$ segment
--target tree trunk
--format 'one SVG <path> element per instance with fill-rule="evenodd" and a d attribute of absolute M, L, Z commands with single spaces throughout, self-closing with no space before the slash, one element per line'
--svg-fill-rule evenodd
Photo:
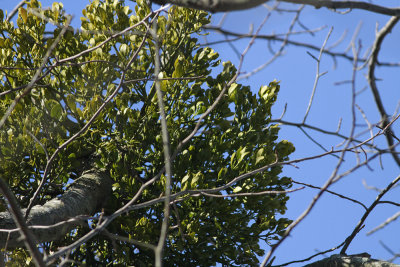
<path fill-rule="evenodd" d="M 73 182 L 65 193 L 61 197 L 53 199 L 42 206 L 38 205 L 33 207 L 28 217 L 27 224 L 30 226 L 46 226 L 39 228 L 31 228 L 37 242 L 39 243 L 57 240 L 61 238 L 82 222 L 77 220 L 66 222 L 69 219 L 82 215 L 92 215 L 99 211 L 107 197 L 111 195 L 112 191 L 112 181 L 108 175 L 104 173 L 93 170 L 86 172 L 79 178 Z M 17 247 L 22 247 L 24 243 L 20 238 L 19 231 L 16 230 L 11 232 L 0 232 L 0 247 L 9 249 Z M 0 212 L 0 229 L 17 229 L 10 212 Z M 60 223 L 56 226 L 50 226 L 58 223 Z M 23 214 L 26 210 L 22 210 Z"/>

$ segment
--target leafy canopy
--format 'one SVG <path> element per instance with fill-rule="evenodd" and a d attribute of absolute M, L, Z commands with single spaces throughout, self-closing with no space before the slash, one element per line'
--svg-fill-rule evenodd
<path fill-rule="evenodd" d="M 93 167 L 105 169 L 114 181 L 110 212 L 128 202 L 136 193 L 142 184 L 156 175 L 164 165 L 159 115 L 154 84 L 155 39 L 147 33 L 152 19 L 156 19 L 161 58 L 162 88 L 172 151 L 194 128 L 199 118 L 212 104 L 236 71 L 230 62 L 223 63 L 221 68 L 218 53 L 211 48 L 200 46 L 197 38 L 201 33 L 201 26 L 208 23 L 211 17 L 205 12 L 174 7 L 156 17 L 148 15 L 151 9 L 142 1 L 137 1 L 134 12 L 120 0 L 93 0 L 82 12 L 80 30 L 69 27 L 53 51 L 30 92 L 20 100 L 0 132 L 0 173 L 2 179 L 6 179 L 22 205 L 26 206 L 41 180 L 48 158 L 61 145 L 85 125 L 111 93 L 122 83 L 117 95 L 106 105 L 87 131 L 67 146 L 55 159 L 49 175 L 52 186 L 46 185 L 40 196 L 41 204 L 61 193 L 67 184 L 78 177 L 85 169 Z M 237 176 L 274 162 L 277 158 L 284 161 L 295 148 L 287 141 L 277 142 L 278 126 L 270 124 L 271 108 L 279 90 L 279 84 L 274 81 L 253 94 L 249 87 L 234 83 L 217 106 L 204 121 L 200 130 L 173 162 L 172 193 L 194 189 L 213 188 L 224 185 Z M 202 195 L 192 196 L 185 195 L 173 204 L 164 261 L 167 266 L 192 264 L 208 266 L 218 263 L 230 265 L 253 265 L 257 263 L 257 255 L 264 254 L 259 244 L 260 239 L 269 244 L 281 234 L 290 222 L 287 218 L 275 218 L 277 213 L 285 214 L 287 197 L 284 193 L 254 196 L 216 198 Z M 54 3 L 51 9 L 42 11 L 40 1 L 30 0 L 26 9 L 20 8 L 16 24 L 4 21 L 4 11 L 0 12 L 0 114 L 3 115 L 17 96 L 21 95 L 41 65 L 44 57 L 68 20 L 61 3 Z M 154 262 L 153 252 L 142 247 L 99 235 L 71 252 L 70 259 L 91 264 L 101 263 L 148 266 Z M 156 245 L 159 236 L 163 214 L 163 205 L 159 204 L 146 209 L 139 209 L 119 217 L 107 228 L 111 233 Z M 221 193 L 228 194 L 288 189 L 292 185 L 289 178 L 279 176 L 282 167 L 276 166 L 235 183 Z M 70 243 L 86 233 L 89 229 L 82 227 L 66 236 L 63 240 L 42 245 L 47 252 Z M 163 193 L 165 180 L 163 176 L 143 192 L 140 202 L 157 198 Z M 24 250 L 16 249 L 11 256 L 15 259 L 30 258 Z M 136 52 L 137 57 L 123 77 L 122 71 Z M 132 30 L 110 39 L 111 35 L 135 25 Z M 95 219 L 89 227 L 96 227 Z"/>

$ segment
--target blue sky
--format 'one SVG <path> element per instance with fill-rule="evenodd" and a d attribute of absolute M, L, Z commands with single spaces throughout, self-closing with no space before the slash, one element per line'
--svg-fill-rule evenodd
<path fill-rule="evenodd" d="M 282 263 L 292 260 L 302 259 L 317 252 L 334 247 L 343 241 L 352 230 L 363 214 L 363 208 L 333 196 L 325 194 L 309 216 L 297 227 L 276 252 L 276 263 Z M 245 81 L 255 89 L 273 79 L 281 80 L 281 91 L 278 97 L 278 102 L 273 109 L 275 118 L 279 117 L 286 102 L 288 106 L 284 119 L 293 122 L 301 122 L 305 113 L 316 73 L 316 61 L 305 52 L 309 51 L 316 57 L 318 52 L 289 46 L 285 55 L 263 71 Z M 313 105 L 306 122 L 333 131 L 337 130 L 338 121 L 342 118 L 342 133 L 349 134 L 351 123 L 351 88 L 349 84 L 334 86 L 335 82 L 352 79 L 352 63 L 339 59 L 335 70 L 331 58 L 323 55 L 319 72 L 329 71 L 319 81 Z M 307 7 L 301 15 L 301 21 L 310 28 L 326 25 L 326 29 L 312 37 L 308 36 L 292 38 L 299 41 L 308 41 L 317 46 L 321 46 L 330 28 L 334 27 L 328 46 L 336 42 L 345 29 L 349 31 L 343 43 L 333 51 L 341 52 L 346 48 L 358 24 L 363 23 L 357 39 L 362 40 L 362 53 L 372 45 L 377 21 L 381 28 L 389 18 L 384 16 L 375 16 L 359 11 L 353 11 L 346 15 L 337 14 L 324 9 L 317 10 Z M 399 233 L 395 222 L 369 238 L 364 234 L 398 211 L 396 207 L 386 205 L 377 208 L 366 221 L 366 225 L 347 250 L 349 254 L 367 252 L 376 258 L 388 259 L 392 256 L 378 243 L 382 241 L 394 251 L 399 252 L 398 238 L 392 233 Z M 366 190 L 362 183 L 363 178 L 370 185 L 383 187 L 398 175 L 398 166 L 394 165 L 390 157 L 383 157 L 384 169 L 382 171 L 377 160 L 370 164 L 374 171 L 363 168 L 333 186 L 332 190 L 357 199 L 368 205 L 375 199 L 377 192 Z M 337 162 L 332 156 L 299 164 L 298 169 L 291 167 L 285 167 L 284 174 L 298 181 L 320 186 L 329 178 Z M 377 77 L 384 79 L 378 83 L 388 113 L 393 114 L 400 98 L 398 87 L 400 70 L 388 68 L 377 68 Z M 295 159 L 322 153 L 321 149 L 314 144 L 297 128 L 286 126 L 281 129 L 281 137 L 295 143 L 296 151 L 290 158 Z M 247 33 L 249 22 L 260 21 L 267 11 L 261 7 L 253 10 L 229 14 L 225 27 Z M 291 195 L 286 216 L 294 219 L 301 214 L 318 191 L 308 189 Z M 399 62 L 398 44 L 400 40 L 399 31 L 396 27 L 384 44 L 380 60 Z M 363 93 L 357 96 L 357 102 L 373 124 L 380 120 L 371 94 L 368 87 Z M 245 68 L 251 69 L 261 64 L 271 57 L 264 42 L 255 47 L 249 55 Z M 272 16 L 265 27 L 264 34 L 269 34 L 274 31 L 285 33 L 294 14 L 290 15 Z M 307 132 L 328 149 L 342 142 L 338 138 L 325 136 L 312 131 Z M 366 69 L 357 74 L 356 90 L 359 91 L 367 85 L 365 77 Z M 349 154 L 346 158 L 346 162 L 340 170 L 342 172 L 354 165 L 357 158 Z M 222 58 L 232 58 L 224 48 Z M 358 111 L 357 115 L 358 123 L 365 124 Z M 379 144 L 384 144 L 385 139 L 381 137 L 375 141 Z M 396 202 L 395 189 L 389 198 Z M 398 130 L 398 126 L 394 125 L 394 131 Z M 361 139 L 368 137 L 364 134 Z"/>
<path fill-rule="evenodd" d="M 337 246 L 349 235 L 363 214 L 363 209 L 358 205 L 325 193 L 311 213 L 291 234 L 275 253 L 275 264 L 302 259 L 318 252 Z M 281 81 L 281 89 L 277 103 L 273 108 L 273 117 L 278 119 L 287 103 L 287 110 L 283 120 L 293 122 L 301 122 L 305 114 L 316 74 L 316 62 L 306 51 L 318 56 L 317 51 L 291 46 L 285 48 L 285 54 L 263 70 L 240 82 L 251 86 L 254 91 L 258 91 L 259 87 L 275 79 Z M 352 63 L 338 58 L 335 66 L 331 57 L 323 55 L 320 66 L 320 72 L 328 71 L 319 81 L 314 101 L 306 123 L 334 132 L 342 118 L 341 134 L 349 135 L 351 122 L 351 84 L 335 85 L 336 82 L 350 80 L 352 76 Z M 356 41 L 360 40 L 362 46 L 360 55 L 364 55 L 372 45 L 375 36 L 376 22 L 381 28 L 390 18 L 386 16 L 370 14 L 364 11 L 352 11 L 345 15 L 322 9 L 307 7 L 302 11 L 300 18 L 302 23 L 310 29 L 327 26 L 315 35 L 299 35 L 290 39 L 310 43 L 320 47 L 332 26 L 333 31 L 327 45 L 328 47 L 336 42 L 344 32 L 348 31 L 343 42 L 333 50 L 341 53 L 347 48 L 356 28 L 361 25 Z M 398 241 L 400 233 L 398 223 L 394 222 L 372 236 L 365 236 L 367 232 L 397 212 L 399 208 L 389 205 L 380 205 L 372 213 L 367 220 L 364 228 L 353 241 L 348 250 L 348 254 L 367 252 L 375 258 L 390 259 L 392 255 L 380 244 L 380 240 L 395 252 L 400 253 L 400 245 Z M 378 160 L 373 160 L 370 164 L 372 171 L 365 167 L 358 170 L 334 185 L 330 189 L 363 202 L 367 206 L 376 198 L 377 192 L 365 188 L 362 181 L 365 180 L 368 185 L 382 188 L 399 175 L 399 168 L 387 154 L 382 157 L 383 170 Z M 285 166 L 283 175 L 291 177 L 297 181 L 322 186 L 329 177 L 336 166 L 337 158 L 329 156 L 322 158 L 297 164 L 297 168 Z M 400 68 L 378 67 L 375 74 L 380 80 L 378 86 L 387 112 L 393 115 L 400 99 Z M 251 22 L 257 28 L 268 12 L 264 7 L 228 14 L 223 28 L 247 34 Z M 313 143 L 297 128 L 283 125 L 279 136 L 292 142 L 297 149 L 290 159 L 294 159 L 319 154 L 324 151 Z M 318 191 L 313 189 L 306 189 L 290 195 L 286 217 L 294 219 L 303 212 Z M 384 41 L 379 61 L 400 62 L 400 31 L 398 25 Z M 244 71 L 250 71 L 267 61 L 272 56 L 268 49 L 267 42 L 258 40 L 245 58 Z M 274 13 L 261 30 L 261 34 L 286 33 L 294 14 L 290 13 Z M 357 95 L 356 101 L 371 123 L 376 123 L 380 118 L 368 86 L 363 92 Z M 70 0 L 62 2 L 68 13 L 76 15 L 72 24 L 77 27 L 80 23 L 79 16 L 87 2 L 80 0 Z M 308 130 L 307 132 L 329 150 L 339 144 L 342 140 L 336 137 L 332 137 Z M 238 57 L 228 45 L 212 45 L 224 61 L 230 60 L 237 65 Z M 357 72 L 356 91 L 360 91 L 367 86 L 366 76 L 367 68 Z M 352 154 L 348 154 L 339 172 L 344 172 L 356 164 L 356 157 Z M 0 8 L 10 10 L 20 1 L 0 1 Z M 394 189 L 385 199 L 399 202 L 398 189 Z M 365 121 L 357 110 L 358 132 L 365 128 Z M 233 43 L 240 52 L 248 45 L 248 39 Z M 213 33 L 206 37 L 208 41 L 221 40 L 223 36 Z M 375 143 L 385 148 L 385 139 L 382 135 L 376 139 Z M 394 133 L 399 133 L 399 126 L 397 122 L 393 126 Z M 50 6 L 52 1 L 42 1 L 43 7 Z M 217 13 L 213 20 L 217 23 L 222 15 Z M 294 9 L 299 7 L 292 5 L 283 5 L 282 7 Z M 358 137 L 362 140 L 368 138 L 368 133 Z M 280 44 L 276 42 L 272 45 L 276 51 Z M 301 30 L 298 24 L 293 30 Z M 400 264 L 400 259 L 394 262 Z"/>

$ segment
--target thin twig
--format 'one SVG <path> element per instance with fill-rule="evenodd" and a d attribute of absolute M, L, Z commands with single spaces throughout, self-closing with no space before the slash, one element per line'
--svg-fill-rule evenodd
<path fill-rule="evenodd" d="M 312 91 L 308 105 L 302 123 L 305 123 L 310 110 L 312 105 L 315 94 L 319 79 L 325 74 L 326 74 L 326 72 L 320 73 L 320 65 L 322 57 L 323 51 L 331 34 L 333 30 L 333 27 L 331 27 L 326 37 L 320 50 L 319 56 L 318 59 L 316 59 L 317 62 L 316 75 L 313 86 Z"/>
<path fill-rule="evenodd" d="M 266 62 L 248 73 L 240 76 L 237 80 L 241 80 L 249 77 L 260 71 L 265 68 L 273 62 L 280 56 L 282 55 L 283 51 L 286 46 L 294 26 L 298 19 L 302 10 L 303 10 L 304 6 L 301 6 L 296 13 L 296 14 L 291 23 L 283 41 L 277 52 L 274 53 L 271 59 L 270 59 Z M 271 13 L 268 13 L 268 16 L 263 23 L 267 22 L 266 21 L 269 17 Z M 254 38 L 258 36 L 259 32 L 255 32 Z"/>
<path fill-rule="evenodd" d="M 353 71 L 352 102 L 352 125 L 350 133 L 350 137 L 340 154 L 340 157 L 333 172 L 329 178 L 314 197 L 309 205 L 297 219 L 290 224 L 282 236 L 277 242 L 277 243 L 272 246 L 270 251 L 266 255 L 263 261 L 260 266 L 263 267 L 267 264 L 275 250 L 279 247 L 282 242 L 288 237 L 295 227 L 299 225 L 299 223 L 303 221 L 308 215 L 314 207 L 323 194 L 334 182 L 340 167 L 344 161 L 344 157 L 350 146 L 352 138 L 354 134 L 356 121 L 355 118 L 354 104 L 355 98 L 355 83 L 354 85 L 357 63 L 358 51 L 354 52 L 355 61 L 354 59 Z"/>
<path fill-rule="evenodd" d="M 105 235 L 111 239 L 113 239 L 125 242 L 134 244 L 134 245 L 143 247 L 149 249 L 154 250 L 157 248 L 154 245 L 139 241 L 119 235 L 113 234 L 108 231 L 106 229 L 102 231 Z"/>
<path fill-rule="evenodd" d="M 268 195 L 275 194 L 283 194 L 295 192 L 301 190 L 305 188 L 306 187 L 299 187 L 299 188 L 287 190 L 281 190 L 276 191 L 272 190 L 257 192 L 240 193 L 232 194 L 226 194 L 222 195 L 212 194 L 204 192 L 201 192 L 200 195 L 202 195 L 210 197 L 221 198 L 225 198 L 230 197 L 228 198 L 235 197 L 252 196 L 256 196 L 270 194 Z M 192 195 L 195 196 L 197 195 Z"/>
<path fill-rule="evenodd" d="M 330 190 L 326 190 L 326 192 L 344 199 L 346 199 L 352 202 L 356 203 L 360 205 L 361 205 L 366 211 L 367 209 L 366 205 L 361 202 L 357 200 L 343 195 L 332 191 Z M 303 185 L 312 188 L 321 190 L 321 187 L 316 186 L 309 184 L 304 183 L 292 180 L 293 183 Z"/>
<path fill-rule="evenodd" d="M 381 224 L 373 229 L 366 233 L 366 235 L 370 235 L 379 230 L 383 228 L 390 223 L 394 221 L 399 217 L 400 217 L 400 212 L 398 212 L 396 213 L 392 216 L 386 219 L 386 221 Z M 383 202 L 379 202 L 379 204 L 381 203 Z"/>
<path fill-rule="evenodd" d="M 307 258 L 301 260 L 297 260 L 293 261 L 278 265 L 274 265 L 273 267 L 280 267 L 289 265 L 295 263 L 305 262 L 310 260 L 315 257 L 321 255 L 331 252 L 338 249 L 344 245 L 344 242 L 343 242 L 337 246 L 327 250 L 319 252 Z"/>
<path fill-rule="evenodd" d="M 239 33 L 227 30 L 217 26 L 210 25 L 206 25 L 202 27 L 207 30 L 219 32 L 223 34 L 238 37 L 235 39 L 227 40 L 230 42 L 238 40 L 245 38 L 252 38 L 256 35 L 253 34 L 251 35 L 244 33 Z M 307 43 L 300 42 L 291 40 L 286 40 L 287 44 L 290 45 L 306 48 L 317 51 L 320 51 L 320 47 Z M 354 61 L 354 58 L 346 53 L 333 52 L 327 49 L 322 52 L 328 55 L 335 59 L 336 57 L 346 59 L 350 61 Z M 259 35 L 255 37 L 258 39 L 262 39 L 272 41 L 284 42 L 286 38 L 279 37 L 274 34 L 269 35 Z M 399 67 L 400 63 L 390 62 L 377 62 L 377 66 Z M 217 44 L 227 42 L 226 41 L 217 41 L 208 43 L 205 45 Z M 370 58 L 358 58 L 358 61 L 363 62 L 367 62 Z"/>

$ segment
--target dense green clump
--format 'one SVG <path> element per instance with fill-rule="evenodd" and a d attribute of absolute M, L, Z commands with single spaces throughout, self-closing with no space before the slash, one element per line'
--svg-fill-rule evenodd
<path fill-rule="evenodd" d="M 164 93 L 165 109 L 172 151 L 192 132 L 199 118 L 212 104 L 225 86 L 235 74 L 236 68 L 228 61 L 220 67 L 219 54 L 209 47 L 201 47 L 196 39 L 201 33 L 201 26 L 209 23 L 210 17 L 206 12 L 173 7 L 156 17 L 148 15 L 151 9 L 142 1 L 137 1 L 134 12 L 121 1 L 95 0 L 83 10 L 80 29 L 68 28 L 40 72 L 39 78 L 33 87 L 18 103 L 0 131 L 0 174 L 10 185 L 23 206 L 27 205 L 42 177 L 48 158 L 61 145 L 84 126 L 124 79 L 117 95 L 108 103 L 85 133 L 71 143 L 55 157 L 49 176 L 52 186 L 46 185 L 40 196 L 41 204 L 61 193 L 66 185 L 90 167 L 103 168 L 110 174 L 114 181 L 110 212 L 126 204 L 138 191 L 141 185 L 159 173 L 164 164 L 159 115 L 154 83 L 155 42 L 159 41 L 161 61 L 161 87 Z M 279 127 L 270 123 L 271 109 L 279 90 L 279 84 L 275 81 L 266 86 L 262 86 L 256 96 L 248 87 L 233 83 L 215 109 L 205 118 L 199 131 L 173 162 L 172 193 L 223 186 L 238 176 L 274 162 L 285 160 L 294 149 L 288 141 L 277 142 Z M 164 260 L 166 266 L 186 266 L 190 264 L 208 266 L 218 263 L 234 266 L 256 265 L 258 256 L 264 254 L 258 241 L 263 240 L 268 244 L 279 237 L 291 221 L 284 218 L 276 219 L 276 213 L 284 214 L 288 197 L 284 194 L 219 198 L 202 195 L 192 196 L 184 195 L 172 205 L 170 223 Z M 55 3 L 50 10 L 41 10 L 39 1 L 31 0 L 27 9 L 20 9 L 16 27 L 2 18 L 0 24 L 0 114 L 3 115 L 14 100 L 21 95 L 39 68 L 49 48 L 57 38 L 68 19 L 61 3 Z M 99 235 L 72 251 L 69 258 L 89 265 L 103 263 L 142 266 L 150 266 L 154 261 L 154 253 L 149 249 Z M 107 229 L 114 234 L 153 244 L 157 244 L 163 216 L 163 206 L 160 204 L 131 212 L 117 218 Z M 288 189 L 291 185 L 290 178 L 278 177 L 283 167 L 275 166 L 265 171 L 236 182 L 219 193 L 228 194 Z M 83 226 L 59 241 L 42 245 L 47 252 L 66 245 L 87 233 L 88 229 Z M 143 192 L 139 202 L 158 198 L 164 191 L 165 180 L 163 176 Z M 156 19 L 158 40 L 147 34 L 151 19 Z M 22 260 L 28 255 L 22 249 L 13 251 L 12 257 Z M 133 25 L 133 29 L 100 45 L 116 33 Z M 136 52 L 137 56 L 128 71 L 125 67 Z M 97 225 L 94 220 L 89 227 Z M 221 68 L 221 73 L 214 75 Z"/>

